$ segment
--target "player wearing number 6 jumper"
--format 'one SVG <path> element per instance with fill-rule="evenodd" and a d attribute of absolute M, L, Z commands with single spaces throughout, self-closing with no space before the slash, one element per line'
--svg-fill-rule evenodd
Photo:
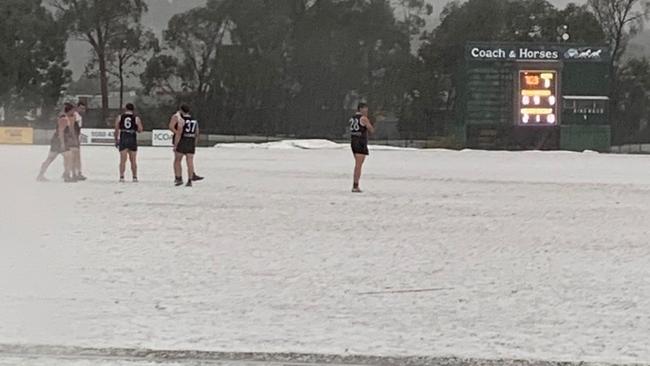
<path fill-rule="evenodd" d="M 120 154 L 120 163 L 119 168 L 120 178 L 120 182 L 124 182 L 125 178 L 126 162 L 128 157 L 131 167 L 133 182 L 138 182 L 137 153 L 138 148 L 137 137 L 137 133 L 143 132 L 143 124 L 140 118 L 135 113 L 135 108 L 132 103 L 126 104 L 124 113 L 117 118 L 115 124 L 115 140 L 116 146 L 119 150 Z"/>
<path fill-rule="evenodd" d="M 362 172 L 362 168 L 366 158 L 369 154 L 368 145 L 368 133 L 374 133 L 375 129 L 368 117 L 368 106 L 364 103 L 359 103 L 357 112 L 350 120 L 351 146 L 355 161 L 353 187 L 352 192 L 357 193 L 362 193 L 359 184 Z"/>
<path fill-rule="evenodd" d="M 183 184 L 182 171 L 182 160 L 185 156 L 187 165 L 188 179 L 186 186 L 191 187 L 196 176 L 194 168 L 194 157 L 199 136 L 199 122 L 191 116 L 190 108 L 186 105 L 180 106 L 180 114 L 173 117 L 177 119 L 174 141 L 175 161 L 174 159 L 175 185 L 179 186 Z"/>

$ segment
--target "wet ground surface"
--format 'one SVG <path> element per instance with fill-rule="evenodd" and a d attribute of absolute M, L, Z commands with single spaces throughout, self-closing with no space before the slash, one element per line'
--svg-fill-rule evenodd
<path fill-rule="evenodd" d="M 341 355 L 250 353 L 205 352 L 197 351 L 162 351 L 138 349 L 96 348 L 86 348 L 53 346 L 0 345 L 0 366 L 52 366 L 152 366 L 156 365 L 177 366 L 322 366 L 471 366 L 613 366 L 622 366 L 625 364 L 579 363 L 531 360 L 489 360 L 433 357 L 385 357 L 354 355 Z"/>

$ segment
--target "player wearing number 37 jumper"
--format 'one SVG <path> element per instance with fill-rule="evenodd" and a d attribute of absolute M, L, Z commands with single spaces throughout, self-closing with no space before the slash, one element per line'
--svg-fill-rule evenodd
<path fill-rule="evenodd" d="M 117 118 L 115 124 L 115 143 L 120 152 L 120 164 L 119 168 L 120 178 L 120 182 L 124 182 L 125 175 L 127 156 L 130 162 L 132 172 L 133 182 L 138 182 L 137 153 L 138 147 L 137 138 L 137 134 L 143 132 L 143 125 L 141 119 L 135 113 L 135 106 L 130 103 L 126 104 L 124 113 Z"/>
<path fill-rule="evenodd" d="M 175 185 L 179 186 L 183 184 L 182 171 L 182 160 L 184 156 L 187 164 L 188 176 L 188 180 L 186 186 L 191 187 L 193 181 L 198 180 L 195 173 L 194 166 L 194 158 L 197 142 L 199 138 L 199 124 L 197 120 L 192 117 L 190 107 L 183 104 L 180 108 L 180 113 L 173 116 L 176 120 L 174 134 L 174 144 L 175 158 L 174 162 L 175 180 Z"/>
<path fill-rule="evenodd" d="M 374 133 L 375 129 L 368 117 L 368 106 L 364 103 L 359 103 L 357 112 L 350 120 L 351 146 L 355 160 L 354 179 L 352 192 L 356 193 L 360 193 L 361 191 L 359 184 L 363 165 L 366 158 L 369 154 L 368 145 L 368 133 Z"/>

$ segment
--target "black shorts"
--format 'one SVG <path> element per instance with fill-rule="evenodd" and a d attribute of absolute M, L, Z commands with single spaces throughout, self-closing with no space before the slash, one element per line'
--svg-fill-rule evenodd
<path fill-rule="evenodd" d="M 178 153 L 185 155 L 191 154 L 195 154 L 196 148 L 196 142 L 194 138 L 181 138 L 177 146 L 176 151 Z"/>
<path fill-rule="evenodd" d="M 364 138 L 355 137 L 353 136 L 351 140 L 351 146 L 353 154 L 369 155 L 368 142 L 368 140 Z"/>
<path fill-rule="evenodd" d="M 135 135 L 130 135 L 126 134 L 122 136 L 121 136 L 118 147 L 120 152 L 127 150 L 133 152 L 137 152 L 138 150 L 137 136 Z"/>

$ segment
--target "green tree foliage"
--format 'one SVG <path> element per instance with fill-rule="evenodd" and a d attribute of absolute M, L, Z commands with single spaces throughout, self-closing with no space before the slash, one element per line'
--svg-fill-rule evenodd
<path fill-rule="evenodd" d="M 433 6 L 424 0 L 393 0 L 392 4 L 394 8 L 398 22 L 404 26 L 407 32 L 413 36 L 419 35 L 426 23 L 426 17 L 430 16 L 433 12 Z"/>
<path fill-rule="evenodd" d="M 214 96 L 222 101 L 218 108 L 209 112 L 222 122 L 222 128 L 235 132 L 250 130 L 259 133 L 270 133 L 281 128 L 281 111 L 291 97 L 290 92 L 291 82 L 287 73 L 292 47 L 288 37 L 292 29 L 292 17 L 294 6 L 301 5 L 294 1 L 251 0 L 247 2 L 232 1 L 229 8 L 230 29 L 230 45 L 225 51 L 225 57 L 218 61 L 218 71 L 215 75 L 222 86 Z"/>
<path fill-rule="evenodd" d="M 454 2 L 443 11 L 441 24 L 432 32 L 426 36 L 427 43 L 420 51 L 420 56 L 429 62 L 437 63 L 448 73 L 453 71 L 459 64 L 458 60 L 464 60 L 464 46 L 468 41 L 527 42 L 560 42 L 559 27 L 566 26 L 572 42 L 577 43 L 601 44 L 605 42 L 605 37 L 596 18 L 584 7 L 580 7 L 570 4 L 565 10 L 558 10 L 545 0 L 471 0 L 460 5 Z"/>
<path fill-rule="evenodd" d="M 630 39 L 642 29 L 644 20 L 650 15 L 650 1 L 646 0 L 588 0 L 589 5 L 606 35 L 612 54 L 612 73 L 616 73 L 615 68 L 625 51 Z"/>
<path fill-rule="evenodd" d="M 632 122 L 631 118 L 641 118 L 641 114 L 633 112 L 646 108 L 634 103 L 645 103 L 639 95 L 643 83 L 632 86 L 629 78 L 636 72 L 641 81 L 644 77 L 643 60 L 633 60 L 626 64 L 622 64 L 623 56 L 632 37 L 636 36 L 642 28 L 644 21 L 650 14 L 650 1 L 646 0 L 589 0 L 588 4 L 604 32 L 611 51 L 610 76 L 612 83 L 610 106 L 612 110 L 612 127 L 615 141 L 629 140 L 630 133 L 636 130 L 639 121 Z"/>
<path fill-rule="evenodd" d="M 566 25 L 570 36 L 569 42 L 589 44 L 603 44 L 607 42 L 607 37 L 596 17 L 590 10 L 588 6 L 579 6 L 571 3 L 564 9 L 558 11 L 556 25 L 561 26 Z"/>
<path fill-rule="evenodd" d="M 107 49 L 107 58 L 108 72 L 116 81 L 116 83 L 110 83 L 109 88 L 116 85 L 119 92 L 119 105 L 124 105 L 124 92 L 127 79 L 135 77 L 139 77 L 141 73 L 139 69 L 151 56 L 160 51 L 159 46 L 159 41 L 154 33 L 150 30 L 146 29 L 139 23 L 134 25 L 125 27 L 125 31 L 111 40 Z M 92 57 L 86 67 L 86 76 L 92 79 L 96 79 L 98 72 L 97 68 L 98 64 L 98 58 Z"/>
<path fill-rule="evenodd" d="M 40 0 L 5 0 L 0 3 L 0 99 L 7 110 L 7 119 L 21 119 L 25 112 L 43 107 L 44 116 L 48 116 L 48 112 L 55 108 L 64 85 L 69 81 L 70 72 L 66 69 L 65 54 L 65 45 L 67 37 L 64 29 L 42 5 Z"/>
<path fill-rule="evenodd" d="M 431 8 L 422 0 L 208 0 L 206 5 L 172 17 L 164 34 L 164 48 L 149 61 L 141 79 L 147 91 L 162 98 L 171 104 L 182 100 L 191 103 L 207 129 L 231 133 L 258 133 L 340 137 L 344 133 L 347 114 L 358 100 L 368 100 L 375 110 L 399 112 L 401 131 L 405 137 L 421 138 L 437 134 L 448 134 L 447 123 L 453 116 L 466 42 L 473 41 L 530 42 L 561 42 L 563 33 L 569 33 L 571 42 L 593 44 L 611 43 L 611 28 L 601 15 L 594 12 L 595 0 L 588 6 L 569 5 L 559 10 L 546 0 L 472 0 L 452 2 L 444 10 L 437 28 L 421 36 L 422 45 L 416 55 L 412 51 L 412 42 L 421 32 Z M 628 66 L 621 77 L 641 72 L 643 68 Z M 631 94 L 628 85 L 614 96 L 640 94 L 639 87 Z M 625 31 L 632 35 L 634 28 L 627 21 Z M 597 0 L 602 1 L 636 1 L 639 5 L 643 0 Z"/>
<path fill-rule="evenodd" d="M 326 134 L 335 130 L 338 135 L 342 134 L 339 121 L 344 119 L 346 111 L 343 104 L 350 92 L 367 98 L 379 110 L 390 109 L 401 101 L 404 92 L 401 81 L 401 65 L 411 57 L 410 52 L 409 33 L 403 31 L 396 21 L 387 1 L 360 2 L 356 1 L 323 1 L 316 3 L 296 25 L 295 45 L 292 55 L 290 74 L 299 90 L 294 99 L 290 111 L 295 114 L 292 119 L 309 117 L 299 127 L 305 130 L 301 133 Z"/>
<path fill-rule="evenodd" d="M 166 95 L 190 101 L 199 109 L 207 104 L 209 96 L 214 94 L 220 86 L 215 77 L 216 68 L 223 51 L 229 32 L 227 13 L 227 8 L 230 4 L 222 1 L 211 0 L 205 7 L 196 8 L 184 13 L 175 15 L 169 22 L 168 28 L 164 32 L 165 47 L 147 63 L 145 71 L 140 77 L 146 91 L 161 95 Z"/>
<path fill-rule="evenodd" d="M 455 107 L 455 97 L 464 61 L 465 44 L 470 41 L 501 42 L 559 42 L 561 34 L 566 30 L 570 34 L 572 42 L 580 43 L 599 44 L 605 43 L 606 38 L 597 20 L 586 6 L 578 6 L 571 4 L 561 11 L 545 0 L 470 0 L 465 2 L 452 2 L 442 12 L 440 25 L 430 33 L 424 34 L 424 43 L 419 52 L 420 64 L 413 67 L 418 77 L 413 77 L 414 83 L 410 89 L 411 102 L 402 110 L 401 127 L 403 131 L 429 131 L 437 133 L 446 133 L 445 124 L 451 117 L 451 112 Z"/>
<path fill-rule="evenodd" d="M 639 59 L 631 59 L 621 66 L 617 77 L 619 84 L 615 98 L 617 100 L 614 123 L 614 143 L 625 143 L 641 141 L 650 141 L 650 126 L 648 125 L 650 121 L 650 61 L 646 58 Z"/>
<path fill-rule="evenodd" d="M 159 51 L 159 42 L 153 31 L 144 29 L 141 25 L 137 24 L 129 28 L 123 33 L 111 40 L 109 47 L 110 53 L 108 60 L 110 74 L 117 78 L 120 92 L 120 106 L 124 106 L 124 98 L 125 80 L 130 77 L 138 76 L 137 68 L 147 60 L 147 56 Z"/>
<path fill-rule="evenodd" d="M 381 109 L 393 109 L 400 105 L 406 92 L 402 65 L 413 60 L 409 39 L 413 31 L 396 20 L 389 0 L 278 0 L 222 1 L 210 0 L 206 6 L 173 17 L 165 34 L 166 50 L 151 60 L 142 78 L 143 84 L 154 93 L 169 93 L 178 99 L 189 99 L 198 108 L 202 118 L 214 124 L 210 127 L 232 131 L 279 132 L 307 135 L 338 136 L 343 135 L 347 109 L 354 100 L 363 97 Z"/>
<path fill-rule="evenodd" d="M 122 39 L 132 26 L 140 24 L 141 18 L 147 7 L 144 0 L 52 0 L 53 4 L 57 9 L 60 20 L 68 26 L 68 32 L 91 45 L 97 60 L 102 98 L 102 117 L 103 121 L 108 121 L 109 63 L 111 55 L 111 45 L 117 39 Z"/>

